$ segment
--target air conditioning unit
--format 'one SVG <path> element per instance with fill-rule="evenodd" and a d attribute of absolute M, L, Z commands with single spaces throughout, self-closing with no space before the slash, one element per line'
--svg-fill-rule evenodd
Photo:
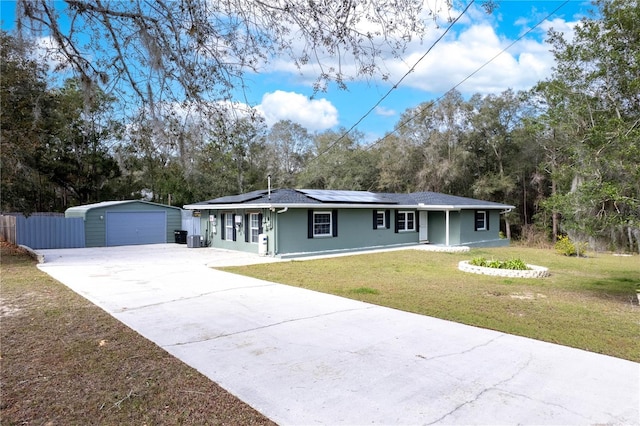
<path fill-rule="evenodd" d="M 197 248 L 201 247 L 201 236 L 199 235 L 188 235 L 187 238 L 187 247 L 190 248 Z"/>

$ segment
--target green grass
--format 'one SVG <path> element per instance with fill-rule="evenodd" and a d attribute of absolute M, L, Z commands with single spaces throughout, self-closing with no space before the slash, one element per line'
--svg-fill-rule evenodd
<path fill-rule="evenodd" d="M 359 287 L 357 288 L 351 289 L 350 292 L 354 294 L 369 294 L 376 295 L 380 293 L 378 290 L 367 287 Z"/>
<path fill-rule="evenodd" d="M 442 253 L 408 250 L 314 260 L 223 268 L 228 271 L 359 300 L 375 304 L 546 341 L 640 362 L 640 310 L 635 292 L 640 282 L 640 260 L 638 256 L 618 257 L 607 254 L 596 254 L 583 258 L 561 256 L 552 250 L 517 247 L 507 248 L 475 249 L 468 253 Z M 543 279 L 504 278 L 465 273 L 457 269 L 457 262 L 480 256 L 494 258 L 520 258 L 527 263 L 550 268 L 551 276 Z"/>
<path fill-rule="evenodd" d="M 0 243 L 0 275 L 1 279 L 0 310 L 0 423 L 10 425 L 176 425 L 181 424 L 204 425 L 273 425 L 269 420 L 204 376 L 126 326 L 99 308 L 36 268 L 35 263 L 23 252 L 5 243 Z"/>

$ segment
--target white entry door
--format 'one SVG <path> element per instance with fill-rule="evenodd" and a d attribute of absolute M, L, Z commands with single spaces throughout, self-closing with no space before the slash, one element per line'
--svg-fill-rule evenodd
<path fill-rule="evenodd" d="M 428 211 L 419 211 L 419 238 L 420 242 L 427 242 L 428 240 Z"/>

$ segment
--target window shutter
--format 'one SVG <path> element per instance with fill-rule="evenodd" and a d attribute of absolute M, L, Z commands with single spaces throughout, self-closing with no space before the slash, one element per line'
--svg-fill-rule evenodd
<path fill-rule="evenodd" d="M 373 212 L 373 229 L 376 230 L 377 228 L 377 210 L 374 209 L 372 212 Z"/>
<path fill-rule="evenodd" d="M 391 226 L 390 219 L 390 210 L 388 209 L 386 210 L 385 211 L 385 223 L 386 229 L 390 229 L 390 224 Z"/>
<path fill-rule="evenodd" d="M 332 227 L 333 227 L 332 231 L 332 235 L 333 237 L 337 237 L 338 235 L 338 210 L 333 210 L 332 213 Z"/>
<path fill-rule="evenodd" d="M 398 233 L 399 231 L 399 217 L 398 210 L 394 210 L 395 222 L 395 233 Z"/>
<path fill-rule="evenodd" d="M 308 238 L 313 238 L 313 210 L 308 210 Z"/>
<path fill-rule="evenodd" d="M 221 215 L 221 227 L 220 225 L 221 231 L 221 239 L 224 240 L 225 240 L 226 234 L 225 236 L 226 228 L 226 220 L 225 215 L 223 212 Z"/>
<path fill-rule="evenodd" d="M 247 213 L 245 213 L 244 218 L 244 232 L 245 242 L 249 242 L 250 238 L 249 219 L 249 214 Z"/>
<path fill-rule="evenodd" d="M 236 241 L 237 237 L 237 233 L 235 224 L 235 220 L 236 214 L 233 214 L 231 215 L 232 219 L 232 241 Z"/>
<path fill-rule="evenodd" d="M 490 227 L 490 211 L 488 210 L 487 209 L 485 213 L 486 225 L 486 230 L 489 231 Z"/>
<path fill-rule="evenodd" d="M 415 231 L 418 232 L 419 232 L 419 211 L 415 211 L 417 212 L 414 212 L 414 221 Z"/>
<path fill-rule="evenodd" d="M 262 226 L 263 219 L 263 215 L 264 214 L 260 213 L 258 215 L 258 233 L 261 234 L 263 233 L 263 224 Z"/>
<path fill-rule="evenodd" d="M 474 231 L 478 231 L 478 210 L 474 211 Z"/>

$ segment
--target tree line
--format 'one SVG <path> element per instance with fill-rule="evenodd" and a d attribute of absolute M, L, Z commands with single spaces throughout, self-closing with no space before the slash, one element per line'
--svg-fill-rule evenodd
<path fill-rule="evenodd" d="M 582 20 L 572 40 L 552 31 L 548 38 L 557 63 L 551 76 L 526 92 L 507 90 L 499 94 L 464 96 L 453 90 L 437 100 L 425 102 L 402 113 L 393 131 L 378 141 L 369 142 L 357 131 L 346 134 L 344 129 L 312 133 L 292 121 L 281 121 L 268 128 L 258 115 L 218 105 L 214 112 L 192 108 L 190 103 L 156 105 L 154 109 L 144 108 L 123 120 L 117 98 L 93 87 L 89 92 L 79 78 L 69 79 L 58 87 L 50 82 L 48 68 L 29 54 L 32 48 L 24 39 L 2 32 L 1 73 L 2 211 L 62 211 L 71 206 L 107 200 L 143 198 L 177 206 L 231 194 L 266 188 L 268 175 L 274 187 L 365 190 L 383 192 L 434 191 L 515 205 L 516 209 L 505 216 L 504 231 L 508 237 L 554 239 L 561 233 L 601 248 L 640 251 L 640 9 L 636 1 L 599 1 L 599 17 Z"/>

